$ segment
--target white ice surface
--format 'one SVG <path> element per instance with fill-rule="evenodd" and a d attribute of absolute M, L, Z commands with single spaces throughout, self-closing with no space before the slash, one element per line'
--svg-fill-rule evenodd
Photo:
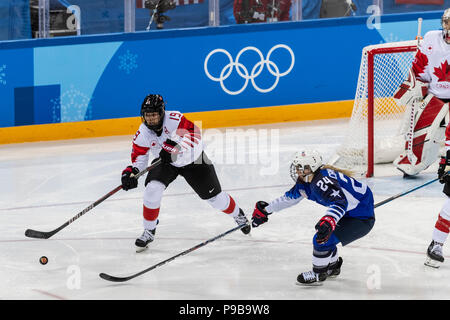
<path fill-rule="evenodd" d="M 233 219 L 213 209 L 193 192 L 181 176 L 167 189 L 163 198 L 156 238 L 147 252 L 135 254 L 134 239 L 142 233 L 142 206 L 143 178 L 138 188 L 127 192 L 120 191 L 48 240 L 31 239 L 24 236 L 24 231 L 29 228 L 46 231 L 56 228 L 120 184 L 120 173 L 130 160 L 131 136 L 3 145 L 0 148 L 0 299 L 188 299 L 192 300 L 247 299 L 450 299 L 450 266 L 447 261 L 438 270 L 424 266 L 425 254 L 438 213 L 445 199 L 441 185 L 437 182 L 377 208 L 375 227 L 367 236 L 345 247 L 338 246 L 339 253 L 344 259 L 341 275 L 335 279 L 329 279 L 320 287 L 302 287 L 295 284 L 297 274 L 311 269 L 312 238 L 316 221 L 325 213 L 324 208 L 310 201 L 304 201 L 296 206 L 271 215 L 268 223 L 252 230 L 250 237 L 237 231 L 128 282 L 119 284 L 105 281 L 98 276 L 100 272 L 122 276 L 140 271 L 234 227 Z M 225 129 L 209 131 L 211 137 L 208 149 L 217 161 L 216 170 L 224 190 L 229 192 L 250 217 L 256 200 L 270 200 L 283 194 L 292 184 L 288 171 L 290 157 L 301 146 L 314 147 L 329 158 L 342 140 L 347 120 L 330 120 L 242 127 L 243 133 L 256 132 L 260 138 L 265 133 L 279 135 L 279 147 L 272 146 L 272 152 L 252 163 L 249 157 L 244 163 L 232 164 L 219 160 L 231 152 L 230 145 L 215 146 Z M 389 165 L 376 167 L 376 177 L 366 180 L 373 190 L 377 202 L 435 178 L 436 164 L 414 180 L 406 180 Z M 261 175 L 261 167 L 268 167 L 267 156 L 277 170 L 268 175 Z M 43 254 L 49 258 L 49 263 L 43 267 L 38 261 Z M 204 130 L 205 138 L 208 142 L 208 130 Z M 258 149 L 248 152 L 258 153 L 261 149 L 259 144 Z"/>

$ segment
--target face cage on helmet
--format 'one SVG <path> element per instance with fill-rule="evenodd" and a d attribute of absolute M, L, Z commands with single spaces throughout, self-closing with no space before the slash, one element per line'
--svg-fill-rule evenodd
<path fill-rule="evenodd" d="M 297 182 L 299 178 L 299 176 L 297 172 L 297 166 L 293 163 L 291 163 L 290 168 L 290 175 L 294 182 Z M 307 177 L 313 174 L 314 174 L 314 172 L 309 165 L 305 165 L 310 169 L 311 173 L 303 177 Z"/>
<path fill-rule="evenodd" d="M 146 107 L 148 108 L 143 108 L 141 111 L 141 118 L 145 125 L 151 130 L 156 131 L 160 131 L 162 128 L 163 121 L 165 112 L 164 107 L 159 108 L 153 107 Z M 146 122 L 145 117 L 144 118 L 145 113 L 153 113 L 156 112 L 158 113 L 160 118 L 157 124 L 155 125 L 150 125 Z"/>

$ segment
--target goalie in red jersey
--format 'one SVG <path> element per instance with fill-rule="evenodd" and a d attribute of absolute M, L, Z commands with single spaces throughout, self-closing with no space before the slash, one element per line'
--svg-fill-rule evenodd
<path fill-rule="evenodd" d="M 145 97 L 141 107 L 141 114 L 142 122 L 133 140 L 131 159 L 131 164 L 122 171 L 122 186 L 125 191 L 138 187 L 138 182 L 134 175 L 143 170 L 148 166 L 150 155 L 154 157 L 153 164 L 157 159 L 161 159 L 161 163 L 149 171 L 145 181 L 145 187 L 143 203 L 143 218 L 144 232 L 136 241 L 137 252 L 143 251 L 154 238 L 159 215 L 161 201 L 164 190 L 180 175 L 184 178 L 201 199 L 205 200 L 214 208 L 220 210 L 234 218 L 235 222 L 239 225 L 247 224 L 240 230 L 247 235 L 251 229 L 249 222 L 244 213 L 229 194 L 222 190 L 213 165 L 204 152 L 203 147 L 201 133 L 198 127 L 178 111 L 166 111 L 164 101 L 161 95 L 151 94 Z"/>

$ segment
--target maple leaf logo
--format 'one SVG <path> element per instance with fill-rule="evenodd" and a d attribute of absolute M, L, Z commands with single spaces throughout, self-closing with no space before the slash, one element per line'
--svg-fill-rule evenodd
<path fill-rule="evenodd" d="M 440 68 L 434 68 L 434 76 L 435 74 L 438 78 L 438 82 L 450 82 L 450 66 L 449 66 L 447 61 L 446 61 L 442 63 Z"/>

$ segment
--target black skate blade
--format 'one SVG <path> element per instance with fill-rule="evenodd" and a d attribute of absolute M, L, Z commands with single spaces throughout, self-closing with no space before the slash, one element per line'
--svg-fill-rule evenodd
<path fill-rule="evenodd" d="M 297 281 L 296 280 L 296 285 L 303 287 L 318 287 L 323 285 L 324 283 L 324 281 L 318 281 L 311 283 L 301 283 Z"/>
<path fill-rule="evenodd" d="M 148 248 L 148 246 L 144 247 L 140 247 L 136 246 L 136 253 L 141 253 L 147 250 Z"/>

